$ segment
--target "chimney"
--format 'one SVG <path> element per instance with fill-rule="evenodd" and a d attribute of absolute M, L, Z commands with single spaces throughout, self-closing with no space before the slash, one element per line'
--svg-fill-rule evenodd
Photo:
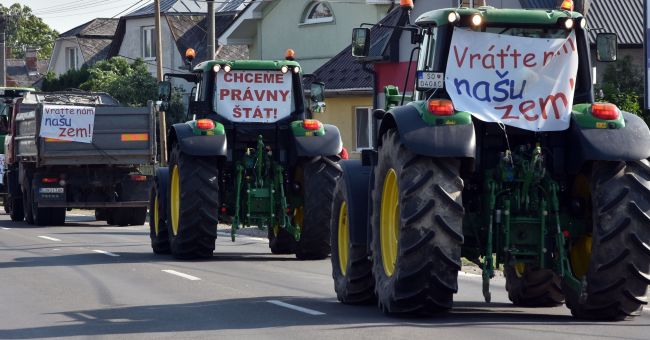
<path fill-rule="evenodd" d="M 487 6 L 487 0 L 472 0 L 474 1 L 468 0 L 461 0 L 461 7 L 465 7 L 470 8 L 473 1 L 473 6 L 476 8 L 483 6 Z"/>
<path fill-rule="evenodd" d="M 37 49 L 33 47 L 28 47 L 26 48 L 25 57 L 25 64 L 28 71 L 28 76 L 33 76 L 38 75 L 38 68 Z"/>

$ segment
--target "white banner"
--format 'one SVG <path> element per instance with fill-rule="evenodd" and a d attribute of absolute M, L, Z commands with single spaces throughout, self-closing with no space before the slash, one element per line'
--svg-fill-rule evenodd
<path fill-rule="evenodd" d="M 573 32 L 565 39 L 555 39 L 520 37 L 473 31 L 461 28 L 455 28 L 450 49 L 446 73 L 445 86 L 457 110 L 470 112 L 477 118 L 487 122 L 501 122 L 507 125 L 533 131 L 559 131 L 568 129 L 570 122 L 578 64 L 578 54 L 575 36 Z"/>
<path fill-rule="evenodd" d="M 0 184 L 4 184 L 4 176 L 6 169 L 5 170 L 6 165 L 5 154 L 0 154 Z"/>
<path fill-rule="evenodd" d="M 95 111 L 95 107 L 59 105 L 44 105 L 43 109 L 39 136 L 42 137 L 63 140 L 87 143 L 92 143 L 94 125 Z"/>
<path fill-rule="evenodd" d="M 216 74 L 215 106 L 218 114 L 234 122 L 247 122 L 270 123 L 277 121 L 290 115 L 292 106 L 292 77 L 290 73 L 283 74 L 278 71 L 249 71 L 233 70 L 227 73 L 222 71 Z"/>

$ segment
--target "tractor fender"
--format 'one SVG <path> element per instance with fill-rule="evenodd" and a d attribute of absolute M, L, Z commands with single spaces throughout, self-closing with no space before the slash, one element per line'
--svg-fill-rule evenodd
<path fill-rule="evenodd" d="M 163 204 L 163 208 L 161 213 L 166 216 L 168 205 L 167 207 L 168 198 L 169 176 L 169 167 L 159 167 L 155 173 L 155 181 L 154 186 L 155 184 L 158 194 L 158 198 Z"/>
<path fill-rule="evenodd" d="M 344 160 L 339 162 L 343 171 L 342 180 L 340 184 L 344 185 L 347 197 L 346 205 L 347 203 L 350 235 L 350 242 L 354 245 L 368 245 L 369 236 L 369 209 L 370 183 L 372 168 L 371 166 L 363 166 L 360 160 Z"/>
<path fill-rule="evenodd" d="M 191 127 L 185 123 L 179 123 L 173 125 L 169 132 L 168 141 L 170 147 L 176 142 L 179 146 L 181 151 L 186 154 L 194 156 L 227 156 L 227 139 L 225 134 L 221 135 L 195 135 Z"/>
<path fill-rule="evenodd" d="M 414 105 L 406 105 L 405 106 L 397 107 L 386 113 L 381 121 L 379 133 L 379 144 L 381 144 L 381 136 L 391 128 L 396 128 L 399 134 L 401 142 L 408 149 L 417 154 L 432 157 L 452 157 L 475 158 L 476 140 L 474 128 L 473 124 L 461 125 L 450 125 L 432 126 L 428 124 L 421 118 L 420 113 Z"/>
<path fill-rule="evenodd" d="M 636 161 L 648 158 L 650 157 L 650 130 L 644 121 L 639 117 L 630 113 L 622 112 L 625 123 L 625 127 L 620 129 L 583 129 L 573 120 L 570 130 L 570 150 L 568 154 L 569 159 L 569 172 L 574 173 L 578 172 L 585 161 Z"/>
<path fill-rule="evenodd" d="M 339 130 L 336 126 L 328 124 L 323 124 L 325 134 L 321 136 L 294 136 L 295 142 L 296 154 L 301 157 L 330 156 L 338 155 L 342 151 L 343 145 Z"/>

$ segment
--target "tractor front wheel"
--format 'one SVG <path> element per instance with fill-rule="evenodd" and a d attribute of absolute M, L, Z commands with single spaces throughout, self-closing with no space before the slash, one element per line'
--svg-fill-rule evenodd
<path fill-rule="evenodd" d="M 219 197 L 219 188 L 218 163 L 216 157 L 206 157 L 186 155 L 180 149 L 176 144 L 170 158 L 170 177 L 168 195 L 168 232 L 172 255 L 179 259 L 205 258 L 211 257 L 215 248 L 215 244 L 218 221 Z"/>
<path fill-rule="evenodd" d="M 549 269 L 534 269 L 522 263 L 518 263 L 505 268 L 506 288 L 509 298 L 515 305 L 527 307 L 552 307 L 557 306 L 563 303 L 564 299 L 562 292 L 561 280 L 559 276 Z"/>
<path fill-rule="evenodd" d="M 165 206 L 158 193 L 157 182 L 153 187 L 151 191 L 149 213 L 149 218 L 151 245 L 152 249 L 155 254 L 167 254 L 171 253 L 168 233 L 165 216 Z"/>
<path fill-rule="evenodd" d="M 567 305 L 574 316 L 587 319 L 620 320 L 639 315 L 647 301 L 646 293 L 650 280 L 650 163 L 645 160 L 635 162 L 595 162 L 592 167 L 592 173 L 590 182 L 593 222 L 591 233 L 583 236 L 571 244 L 569 252 L 573 274 L 582 282 L 582 289 L 577 290 L 564 281 L 564 290 Z"/>
<path fill-rule="evenodd" d="M 453 294 L 457 292 L 457 278 L 461 265 L 461 246 L 463 242 L 462 223 L 464 212 L 461 195 L 463 188 L 463 182 L 459 175 L 461 162 L 456 159 L 422 157 L 404 147 L 396 130 L 389 130 L 383 137 L 378 153 L 378 164 L 375 168 L 371 216 L 373 273 L 375 280 L 375 290 L 380 308 L 386 313 L 411 313 L 428 315 L 450 309 L 453 301 Z"/>

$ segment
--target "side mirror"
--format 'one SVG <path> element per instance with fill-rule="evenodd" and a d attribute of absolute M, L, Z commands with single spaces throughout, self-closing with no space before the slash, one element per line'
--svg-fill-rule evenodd
<path fill-rule="evenodd" d="M 324 112 L 325 104 L 324 100 L 326 99 L 324 94 L 325 90 L 325 84 L 321 82 L 312 82 L 310 88 L 310 103 L 311 101 L 310 107 L 312 112 L 316 112 L 320 113 Z"/>
<path fill-rule="evenodd" d="M 369 55 L 370 43 L 370 28 L 354 28 L 352 36 L 352 55 L 355 57 L 366 57 Z"/>
<path fill-rule="evenodd" d="M 166 102 L 170 101 L 171 97 L 172 86 L 170 81 L 160 81 L 158 85 L 158 99 L 161 101 Z"/>
<path fill-rule="evenodd" d="M 614 33 L 599 33 L 596 40 L 597 50 L 597 60 L 601 62 L 612 62 L 617 60 L 617 35 Z"/>

